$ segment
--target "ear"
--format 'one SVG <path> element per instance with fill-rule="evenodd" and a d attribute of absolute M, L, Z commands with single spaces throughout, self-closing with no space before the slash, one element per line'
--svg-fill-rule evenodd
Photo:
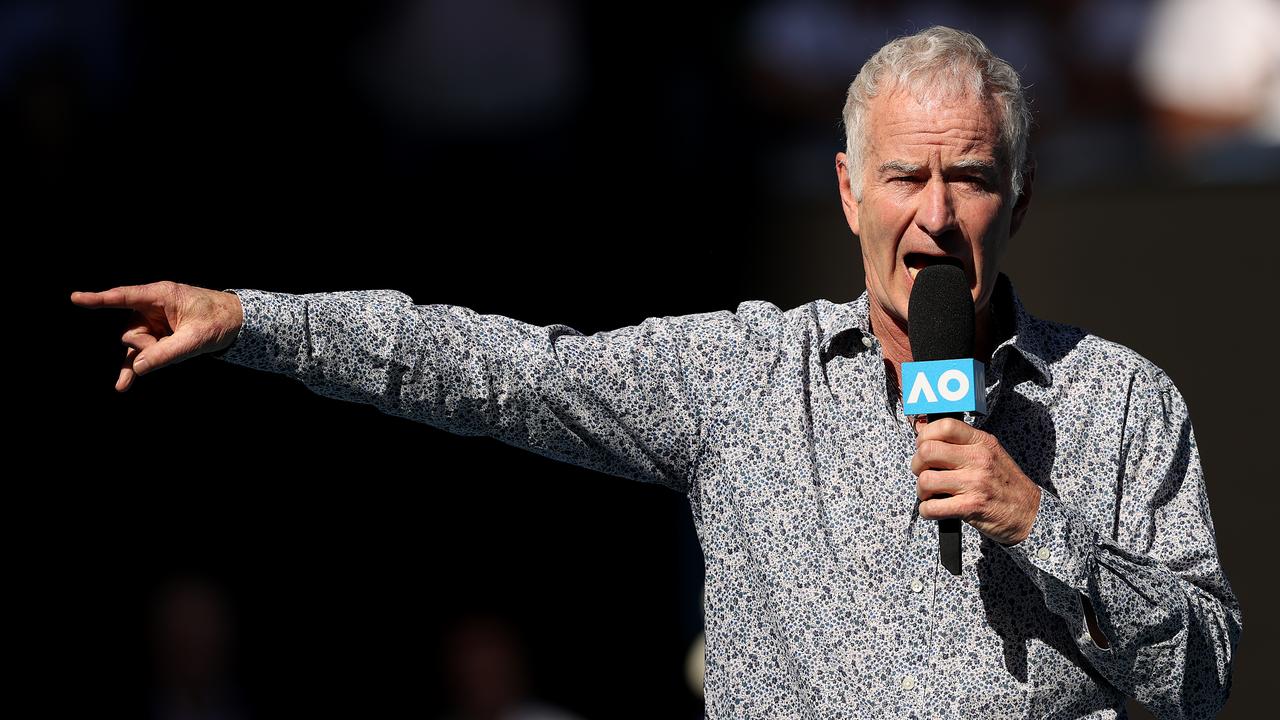
<path fill-rule="evenodd" d="M 1010 238 L 1019 230 L 1027 211 L 1032 195 L 1036 167 L 1034 159 L 1029 152 L 1025 171 L 1023 177 L 1023 188 L 1021 194 L 1015 203 L 1012 213 L 1010 232 Z"/>
<path fill-rule="evenodd" d="M 842 206 L 847 222 L 853 234 L 860 236 L 858 220 L 858 202 L 854 197 L 850 186 L 851 172 L 848 166 L 848 159 L 844 152 L 838 152 L 835 157 L 836 167 Z"/>

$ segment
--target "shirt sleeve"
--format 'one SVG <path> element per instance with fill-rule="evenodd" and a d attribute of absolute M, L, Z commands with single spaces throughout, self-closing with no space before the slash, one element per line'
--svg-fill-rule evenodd
<path fill-rule="evenodd" d="M 1066 621 L 1082 654 L 1109 682 L 1161 718 L 1199 718 L 1215 716 L 1230 694 L 1234 656 L 1241 630 L 1241 608 L 1219 563 L 1214 530 L 1196 442 L 1184 400 L 1166 374 L 1156 369 L 1135 380 L 1130 393 L 1129 418 L 1121 448 L 1124 453 L 1119 514 L 1113 533 L 1099 533 L 1069 504 L 1044 488 L 1031 532 L 1022 542 L 1003 547 L 1042 590 L 1047 607 Z M 1085 614 L 1090 609 L 1105 642 L 1096 643 L 1088 629 Z"/>
<path fill-rule="evenodd" d="M 319 395 L 376 406 L 382 413 L 408 418 L 459 435 L 485 435 L 550 458 L 629 479 L 657 483 L 686 493 L 701 451 L 708 389 L 729 366 L 721 355 L 732 352 L 744 328 L 729 310 L 681 316 L 651 317 L 634 326 L 586 335 L 564 324 L 537 325 L 449 304 L 415 305 L 409 296 L 393 289 L 294 294 L 235 288 L 244 309 L 244 322 L 232 344 L 213 356 L 226 362 L 293 377 Z"/>

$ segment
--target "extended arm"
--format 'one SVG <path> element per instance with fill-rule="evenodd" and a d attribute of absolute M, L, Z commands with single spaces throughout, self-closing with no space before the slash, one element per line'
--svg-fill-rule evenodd
<path fill-rule="evenodd" d="M 564 324 L 539 326 L 454 305 L 417 305 L 404 293 L 388 290 L 293 294 L 235 288 L 244 308 L 244 323 L 234 344 L 216 356 L 225 361 L 294 377 L 320 395 L 374 405 L 384 413 L 409 418 L 459 435 L 486 435 L 554 459 L 624 477 L 686 490 L 700 453 L 708 394 L 732 365 L 724 361 L 739 349 L 745 329 L 729 311 L 647 319 L 638 325 L 587 336 Z"/>
<path fill-rule="evenodd" d="M 1126 429 L 1122 504 L 1114 532 L 1105 534 L 1090 526 L 1074 509 L 1045 489 L 1030 533 L 1022 542 L 1004 547 L 1042 590 L 1048 607 L 1067 622 L 1084 657 L 1119 690 L 1136 699 L 1160 718 L 1210 718 L 1223 706 L 1230 691 L 1233 660 L 1241 629 L 1241 609 L 1220 565 L 1200 460 L 1186 405 L 1168 376 L 1157 370 L 1137 378 L 1130 396 L 1130 428 Z M 1086 617 L 1104 637 L 1095 640 Z"/>

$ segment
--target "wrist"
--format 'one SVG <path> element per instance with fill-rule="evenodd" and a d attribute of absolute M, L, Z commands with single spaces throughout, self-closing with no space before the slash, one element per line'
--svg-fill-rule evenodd
<path fill-rule="evenodd" d="M 1007 546 L 1015 545 L 1024 541 L 1030 534 L 1037 518 L 1039 514 L 1039 508 L 1041 504 L 1041 488 L 1029 480 L 1027 481 L 1032 487 L 1032 491 L 1029 495 L 1029 499 L 1028 504 L 1030 508 L 1029 512 L 1025 512 L 1023 515 L 1025 519 L 1021 526 L 1020 531 L 1014 535 L 1013 539 L 1000 544 Z"/>
<path fill-rule="evenodd" d="M 244 308 L 238 294 L 230 290 L 223 290 L 222 292 L 229 296 L 228 303 L 234 321 L 232 326 L 232 330 L 228 333 L 233 343 L 244 323 Z"/>
<path fill-rule="evenodd" d="M 220 293 L 230 297 L 222 297 L 218 299 L 223 308 L 219 314 L 224 319 L 222 323 L 226 329 L 222 331 L 220 340 L 217 349 L 209 353 L 215 357 L 222 357 L 237 341 L 244 324 L 245 317 L 244 308 L 238 294 L 231 290 L 221 290 Z"/>

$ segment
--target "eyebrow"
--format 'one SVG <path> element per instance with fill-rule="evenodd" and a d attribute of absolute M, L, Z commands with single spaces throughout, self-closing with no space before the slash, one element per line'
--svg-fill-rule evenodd
<path fill-rule="evenodd" d="M 994 161 L 970 158 L 959 160 L 949 166 L 949 169 L 960 169 L 979 170 L 989 174 L 995 174 L 997 170 L 997 166 Z"/>
<path fill-rule="evenodd" d="M 996 174 L 998 168 L 994 161 L 974 158 L 963 158 L 947 166 L 946 170 L 977 170 L 990 175 Z M 918 163 L 912 163 L 902 160 L 890 160 L 879 166 L 879 173 L 884 174 L 897 174 L 912 175 L 918 173 L 924 166 Z"/>
<path fill-rule="evenodd" d="M 897 173 L 910 175 L 918 172 L 923 167 L 921 164 L 911 163 L 900 160 L 891 160 L 882 164 L 879 168 L 880 174 L 893 173 Z"/>

